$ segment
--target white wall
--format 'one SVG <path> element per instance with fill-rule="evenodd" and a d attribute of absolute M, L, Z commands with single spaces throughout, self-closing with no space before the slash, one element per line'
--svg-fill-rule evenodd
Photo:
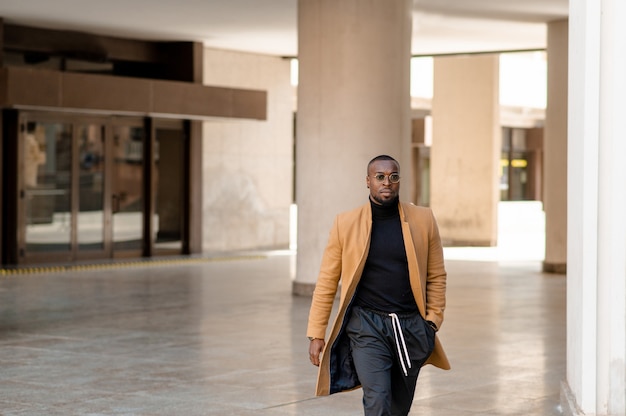
<path fill-rule="evenodd" d="M 203 126 L 203 251 L 225 251 L 260 248 L 286 248 L 289 243 L 289 208 L 292 201 L 293 165 L 293 90 L 290 84 L 290 60 L 276 57 L 212 49 L 204 49 L 204 85 L 263 90 L 267 92 L 267 121 L 218 120 L 205 122 Z"/>
<path fill-rule="evenodd" d="M 626 219 L 626 165 L 623 160 L 626 153 L 626 143 L 624 139 L 626 104 L 626 82 L 623 75 L 626 71 L 626 5 L 623 0 L 570 0 L 569 28 L 568 89 L 567 264 L 567 380 L 562 386 L 564 415 L 618 416 L 626 414 Z"/>

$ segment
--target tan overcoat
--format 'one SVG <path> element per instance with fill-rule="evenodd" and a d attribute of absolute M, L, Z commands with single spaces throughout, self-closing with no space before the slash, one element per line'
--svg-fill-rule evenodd
<path fill-rule="evenodd" d="M 369 252 L 372 218 L 371 205 L 368 203 L 358 208 L 341 214 L 336 217 L 330 233 L 328 243 L 323 255 L 320 271 L 314 292 L 308 321 L 307 336 L 327 339 L 319 370 L 316 391 L 316 395 L 326 395 L 360 387 L 356 373 L 349 357 L 349 349 L 343 329 L 347 311 L 355 293 Z M 406 203 L 399 203 L 400 217 L 408 264 L 410 282 L 420 314 L 427 320 L 433 321 L 440 329 L 444 318 L 446 283 L 446 273 L 441 242 L 437 225 L 431 209 Z M 432 364 L 443 369 L 449 369 L 450 365 L 438 337 L 436 337 L 434 350 L 425 364 Z M 337 288 L 341 287 L 338 311 L 328 337 L 326 333 Z"/>

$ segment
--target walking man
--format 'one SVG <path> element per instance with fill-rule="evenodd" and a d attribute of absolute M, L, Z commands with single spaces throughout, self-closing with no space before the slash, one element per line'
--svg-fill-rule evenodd
<path fill-rule="evenodd" d="M 395 159 L 385 154 L 371 160 L 367 167 L 366 185 L 369 189 L 369 202 L 363 206 L 338 215 L 335 219 L 324 254 L 310 309 L 307 334 L 310 340 L 309 353 L 311 363 L 319 367 L 316 395 L 326 395 L 362 387 L 365 416 L 405 416 L 410 411 L 420 367 L 429 363 L 447 370 L 450 366 L 436 333 L 443 323 L 446 298 L 446 273 L 441 242 L 436 221 L 430 209 L 399 201 L 400 165 Z M 341 283 L 338 313 L 327 337 L 326 332 L 339 283 Z"/>

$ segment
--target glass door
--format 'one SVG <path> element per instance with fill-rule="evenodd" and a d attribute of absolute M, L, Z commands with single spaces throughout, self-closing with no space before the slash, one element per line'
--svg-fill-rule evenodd
<path fill-rule="evenodd" d="M 82 124 L 78 123 L 76 128 L 77 134 L 77 173 L 75 177 L 77 200 L 76 243 L 79 257 L 94 257 L 99 251 L 104 256 L 108 256 L 108 247 L 106 243 L 105 194 L 106 155 L 105 146 L 105 125 L 101 123 Z"/>
<path fill-rule="evenodd" d="M 51 113 L 25 112 L 20 115 L 20 129 L 17 152 L 17 183 L 19 199 L 17 203 L 17 249 L 18 263 L 58 262 L 119 257 L 140 257 L 146 255 L 180 254 L 184 251 L 187 227 L 188 195 L 185 185 L 189 179 L 187 173 L 188 145 L 183 122 L 170 120 L 150 121 L 141 118 L 119 117 L 99 117 Z"/>
<path fill-rule="evenodd" d="M 143 172 L 143 149 L 144 131 L 142 119 L 93 118 L 77 116 L 36 113 L 26 113 L 21 117 L 22 133 L 19 140 L 19 172 L 20 202 L 18 206 L 18 245 L 20 256 L 25 262 L 52 262 L 127 256 L 141 256 L 143 247 L 143 201 L 144 197 Z"/>
<path fill-rule="evenodd" d="M 22 257 L 30 255 L 63 259 L 70 259 L 72 250 L 72 224 L 73 220 L 71 175 L 72 171 L 72 127 L 70 123 L 51 121 L 27 121 L 21 123 L 25 129 L 19 140 L 20 155 L 21 185 L 20 197 L 21 201 L 21 219 L 23 236 L 19 244 Z"/>
<path fill-rule="evenodd" d="M 152 242 L 156 254 L 179 254 L 183 251 L 184 225 L 184 206 L 185 194 L 184 190 L 185 154 L 185 136 L 181 122 L 161 122 L 155 124 L 154 166 L 153 185 L 155 199 L 153 221 L 153 231 Z"/>
<path fill-rule="evenodd" d="M 112 152 L 113 156 L 113 162 L 111 170 L 111 187 L 112 237 L 114 256 L 142 256 L 144 228 L 144 147 L 145 130 L 139 119 L 137 123 L 125 123 L 117 122 L 112 126 L 113 134 Z"/>
<path fill-rule="evenodd" d="M 83 119 L 78 121 L 67 116 L 54 117 L 47 114 L 27 114 L 21 119 L 22 133 L 18 141 L 20 203 L 18 205 L 18 244 L 20 256 L 26 261 L 45 262 L 70 261 L 83 258 L 102 258 L 111 254 L 106 242 L 105 193 L 105 123 L 101 120 L 90 121 Z"/>

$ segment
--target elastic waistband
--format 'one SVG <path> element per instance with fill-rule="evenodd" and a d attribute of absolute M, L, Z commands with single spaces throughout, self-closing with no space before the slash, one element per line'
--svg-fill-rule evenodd
<path fill-rule="evenodd" d="M 418 310 L 410 312 L 386 312 L 374 309 L 369 307 L 357 305 L 354 306 L 358 307 L 366 311 L 379 315 L 387 317 L 389 317 L 390 313 L 395 313 L 395 316 L 396 314 L 398 318 L 412 318 L 419 315 L 419 311 Z"/>

